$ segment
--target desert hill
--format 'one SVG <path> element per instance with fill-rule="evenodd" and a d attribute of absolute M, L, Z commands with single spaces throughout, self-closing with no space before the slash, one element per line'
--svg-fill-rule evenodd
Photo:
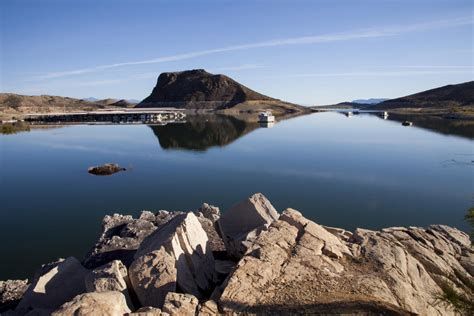
<path fill-rule="evenodd" d="M 174 107 L 190 109 L 211 110 L 229 110 L 249 112 L 254 110 L 259 111 L 265 109 L 269 109 L 274 110 L 279 113 L 301 111 L 305 110 L 303 107 L 278 100 L 259 93 L 247 87 L 224 75 L 218 74 L 211 74 L 202 69 L 198 69 L 186 71 L 161 73 L 158 78 L 157 83 L 151 94 L 136 106 L 139 107 Z"/>

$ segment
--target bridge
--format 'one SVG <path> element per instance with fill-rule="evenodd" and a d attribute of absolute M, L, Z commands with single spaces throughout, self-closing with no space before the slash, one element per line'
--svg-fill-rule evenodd
<path fill-rule="evenodd" d="M 25 116 L 25 121 L 31 124 L 45 125 L 46 124 L 131 124 L 150 124 L 163 125 L 169 123 L 180 123 L 185 122 L 186 115 L 184 109 L 168 108 L 146 108 L 134 109 L 116 109 L 104 110 L 55 113 L 30 114 Z"/>

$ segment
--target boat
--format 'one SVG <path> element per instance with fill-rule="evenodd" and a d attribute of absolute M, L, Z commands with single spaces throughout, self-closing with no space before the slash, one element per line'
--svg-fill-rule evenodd
<path fill-rule="evenodd" d="M 274 122 L 275 120 L 275 118 L 270 111 L 266 111 L 258 114 L 258 121 L 262 123 Z"/>
<path fill-rule="evenodd" d="M 401 124 L 404 126 L 412 126 L 413 124 L 413 122 L 409 121 L 405 121 Z"/>
<path fill-rule="evenodd" d="M 382 115 L 384 119 L 387 119 L 389 115 L 388 112 L 383 112 L 383 115 Z"/>
<path fill-rule="evenodd" d="M 345 115 L 348 117 L 352 117 L 353 113 L 354 112 L 348 111 L 350 112 L 346 112 Z"/>

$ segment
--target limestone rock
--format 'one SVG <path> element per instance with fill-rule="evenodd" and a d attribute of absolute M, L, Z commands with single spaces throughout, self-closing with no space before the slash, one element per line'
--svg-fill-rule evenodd
<path fill-rule="evenodd" d="M 129 306 L 132 307 L 130 293 L 129 295 L 128 289 L 131 285 L 128 275 L 127 269 L 120 260 L 115 260 L 95 269 L 86 275 L 85 282 L 87 292 L 100 292 L 117 291 L 123 293 L 127 301 Z"/>
<path fill-rule="evenodd" d="M 211 300 L 209 300 L 202 303 L 198 306 L 198 316 L 212 316 L 219 315 L 218 307 L 215 301 Z"/>
<path fill-rule="evenodd" d="M 256 193 L 249 198 L 235 205 L 221 216 L 217 223 L 218 230 L 224 241 L 228 254 L 236 258 L 240 258 L 245 252 L 253 240 L 274 221 L 278 219 L 278 213 L 264 195 L 260 193 Z"/>
<path fill-rule="evenodd" d="M 176 291 L 177 276 L 176 259 L 173 255 L 167 252 L 163 246 L 159 250 L 150 252 L 137 258 L 132 264 L 129 269 L 129 274 L 132 286 L 141 304 L 145 306 L 160 307 L 163 305 L 164 299 L 167 293 Z"/>
<path fill-rule="evenodd" d="M 39 270 L 33 279 L 28 289 L 25 293 L 16 310 L 17 311 L 27 311 L 40 308 L 47 309 L 54 309 L 78 295 L 86 291 L 84 278 L 88 274 L 88 270 L 83 267 L 78 260 L 73 257 L 66 258 L 53 263 L 45 265 Z"/>
<path fill-rule="evenodd" d="M 131 312 L 127 305 L 125 297 L 122 293 L 115 291 L 110 291 L 108 292 L 101 292 L 87 293 L 76 296 L 73 300 L 64 304 L 51 315 L 53 316 L 111 316 L 122 315 Z"/>
<path fill-rule="evenodd" d="M 173 293 L 171 292 L 166 295 L 165 301 L 163 307 L 163 311 L 173 316 L 194 316 L 199 303 L 198 299 L 194 296 L 189 294 Z"/>
<path fill-rule="evenodd" d="M 196 213 L 198 213 L 202 214 L 203 217 L 208 219 L 212 221 L 212 222 L 216 222 L 220 217 L 221 216 L 219 208 L 215 206 L 207 204 L 208 203 L 203 203 L 201 207 L 198 209 Z"/>
<path fill-rule="evenodd" d="M 469 291 L 462 287 L 463 279 L 456 279 L 461 275 L 468 279 L 470 265 L 473 252 L 465 234 L 453 228 L 437 225 L 425 229 L 414 227 L 404 228 L 396 227 L 375 231 L 359 229 L 349 235 L 345 231 L 333 228 L 326 228 L 308 220 L 295 210 L 288 209 L 255 239 L 251 246 L 223 284 L 212 296 L 226 312 L 271 313 L 279 314 L 294 313 L 335 313 L 388 314 L 407 315 L 413 313 L 424 315 L 454 315 L 453 310 L 446 306 L 433 304 L 436 294 L 442 291 L 439 285 L 440 280 L 454 279 L 458 291 Z"/>
<path fill-rule="evenodd" d="M 28 287 L 28 280 L 9 280 L 5 281 L 0 281 L 0 313 L 4 312 L 10 309 L 14 309 L 17 305 L 23 296 Z"/>
<path fill-rule="evenodd" d="M 131 266 L 129 272 L 132 284 L 142 305 L 147 306 L 161 307 L 166 291 L 174 290 L 177 285 L 183 291 L 194 295 L 199 298 L 205 297 L 207 293 L 211 291 L 216 278 L 214 267 L 214 259 L 208 243 L 208 238 L 199 221 L 193 213 L 179 214 L 146 238 L 140 246 L 135 255 L 135 260 Z M 149 296 L 150 291 L 156 291 L 155 295 Z"/>
<path fill-rule="evenodd" d="M 167 222 L 177 215 L 182 213 L 176 212 L 176 213 L 161 211 L 154 215 L 152 212 L 141 212 L 140 218 L 136 219 L 129 215 L 124 216 L 119 214 L 108 215 L 104 217 L 102 224 L 102 234 L 98 241 L 88 254 L 84 260 L 84 264 L 87 268 L 92 269 L 96 268 L 114 260 L 120 260 L 128 267 L 133 260 L 136 251 L 145 237 L 149 235 L 159 227 Z"/>
<path fill-rule="evenodd" d="M 143 307 L 132 313 L 127 314 L 127 316 L 169 316 L 169 314 L 164 312 L 161 309 L 153 307 L 146 306 L 148 307 Z"/>

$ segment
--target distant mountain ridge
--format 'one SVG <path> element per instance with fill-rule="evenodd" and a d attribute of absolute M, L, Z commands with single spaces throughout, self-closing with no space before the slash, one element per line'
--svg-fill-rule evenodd
<path fill-rule="evenodd" d="M 0 116 L 5 118 L 21 116 L 25 114 L 38 113 L 64 112 L 87 111 L 91 111 L 100 109 L 124 107 L 131 107 L 134 105 L 124 100 L 107 99 L 94 101 L 88 101 L 84 99 L 79 99 L 66 97 L 45 95 L 33 96 L 21 95 L 10 93 L 0 93 Z"/>
<path fill-rule="evenodd" d="M 372 106 L 369 108 L 380 109 L 411 108 L 440 108 L 457 107 L 474 106 L 474 81 L 470 81 L 464 83 L 448 85 L 441 87 L 394 99 L 387 100 Z"/>
<path fill-rule="evenodd" d="M 388 98 L 370 98 L 368 99 L 358 99 L 351 101 L 351 103 L 364 104 L 370 104 L 372 105 L 380 103 L 384 101 L 389 100 Z"/>

